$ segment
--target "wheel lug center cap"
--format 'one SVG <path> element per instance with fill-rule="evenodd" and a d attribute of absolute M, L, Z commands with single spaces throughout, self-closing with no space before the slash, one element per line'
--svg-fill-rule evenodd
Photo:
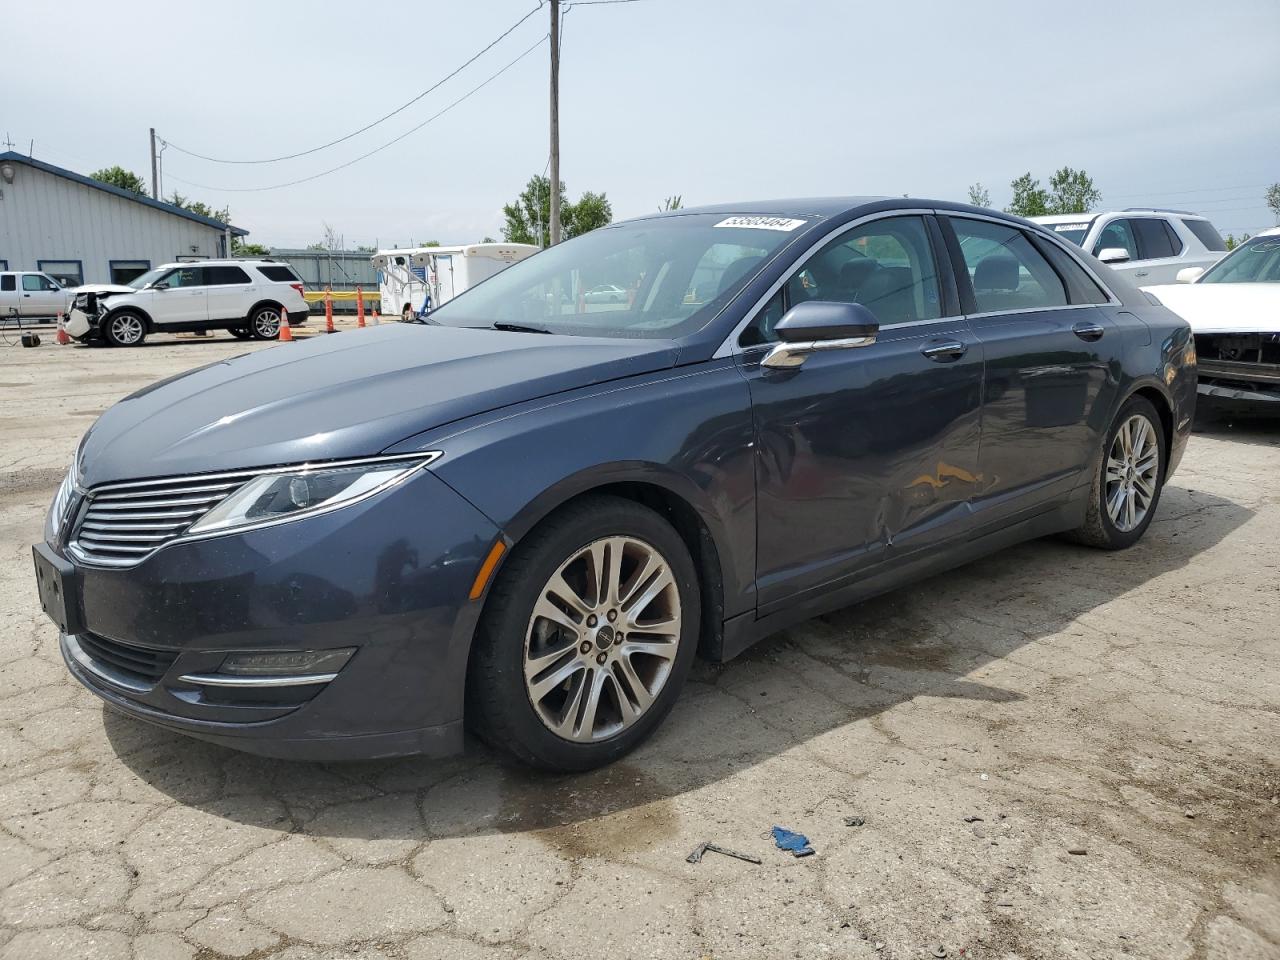
<path fill-rule="evenodd" d="M 595 642 L 598 649 L 602 651 L 607 650 L 615 641 L 615 631 L 610 625 L 603 625 L 597 632 L 595 638 Z"/>

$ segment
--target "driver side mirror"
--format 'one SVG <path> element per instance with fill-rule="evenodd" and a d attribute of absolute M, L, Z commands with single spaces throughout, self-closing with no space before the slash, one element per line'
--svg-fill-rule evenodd
<path fill-rule="evenodd" d="M 1177 283 L 1195 283 L 1205 272 L 1204 267 L 1194 266 L 1181 269 L 1177 273 L 1175 278 Z"/>
<path fill-rule="evenodd" d="M 761 361 L 761 366 L 777 369 L 800 367 L 811 353 L 848 349 L 868 346 L 875 343 L 880 325 L 874 314 L 862 304 L 824 301 L 807 301 L 792 307 L 777 323 L 775 331 L 780 340 Z"/>
<path fill-rule="evenodd" d="M 1110 264 L 1129 262 L 1130 258 L 1128 251 L 1123 248 L 1113 247 L 1101 250 L 1098 255 L 1098 259 L 1103 263 Z"/>
<path fill-rule="evenodd" d="M 170 288 L 168 281 L 159 281 L 150 285 L 149 289 L 160 290 L 166 290 Z"/>

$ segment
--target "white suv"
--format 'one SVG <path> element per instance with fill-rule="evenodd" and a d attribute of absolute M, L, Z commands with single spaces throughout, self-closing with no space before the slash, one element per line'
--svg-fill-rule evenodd
<path fill-rule="evenodd" d="M 1062 239 L 1071 241 L 1140 285 L 1173 283 L 1179 270 L 1189 267 L 1209 268 L 1226 253 L 1226 245 L 1216 229 L 1205 217 L 1185 211 L 1150 208 L 1128 208 L 1121 211 L 1096 214 L 1070 214 L 1033 217 L 1029 218 Z"/>
<path fill-rule="evenodd" d="M 80 342 L 103 341 L 114 346 L 134 346 L 142 343 L 148 333 L 226 329 L 239 338 L 276 339 L 284 313 L 292 326 L 306 322 L 310 308 L 303 296 L 304 284 L 288 264 L 270 259 L 245 259 L 166 264 L 142 274 L 127 285 L 90 284 L 75 289 L 73 305 L 67 322 L 67 332 Z"/>

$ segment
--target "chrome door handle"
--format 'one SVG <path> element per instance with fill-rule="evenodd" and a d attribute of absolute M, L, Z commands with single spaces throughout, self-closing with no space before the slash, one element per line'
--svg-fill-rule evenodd
<path fill-rule="evenodd" d="M 966 345 L 956 340 L 944 340 L 940 341 L 932 341 L 926 346 L 921 348 L 921 353 L 926 357 L 937 362 L 951 362 L 960 358 L 968 351 Z"/>
<path fill-rule="evenodd" d="M 1072 328 L 1072 331 L 1076 336 L 1085 341 L 1090 342 L 1096 341 L 1102 338 L 1105 333 L 1105 328 L 1095 322 L 1077 322 Z"/>
<path fill-rule="evenodd" d="M 1145 277 L 1149 275 L 1149 271 L 1136 271 L 1134 274 L 1135 277 Z"/>

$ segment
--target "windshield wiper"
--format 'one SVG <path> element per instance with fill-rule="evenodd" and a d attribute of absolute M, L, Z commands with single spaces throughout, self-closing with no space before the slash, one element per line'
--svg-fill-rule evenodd
<path fill-rule="evenodd" d="M 491 329 L 509 332 L 516 332 L 542 334 L 550 334 L 553 332 L 546 328 L 528 325 L 498 321 L 491 324 Z"/>

